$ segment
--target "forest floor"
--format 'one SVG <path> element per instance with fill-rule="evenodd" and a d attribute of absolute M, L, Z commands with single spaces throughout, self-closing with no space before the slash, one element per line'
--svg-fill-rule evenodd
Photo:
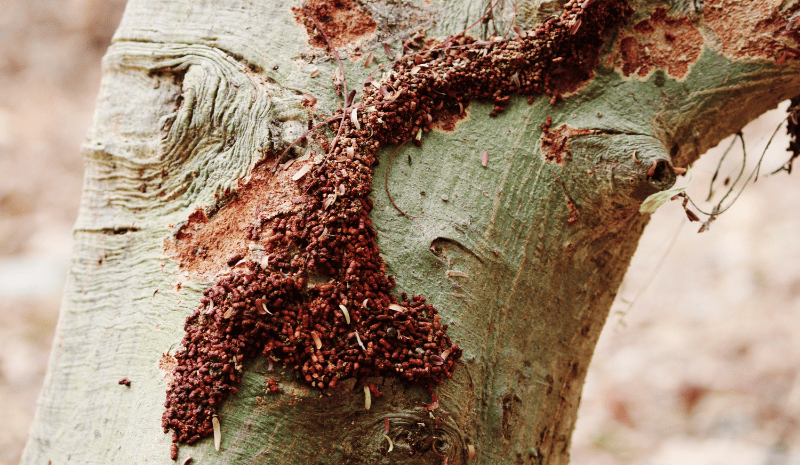
<path fill-rule="evenodd" d="M 698 224 L 688 222 L 676 201 L 663 206 L 653 217 L 610 315 L 590 369 L 572 447 L 573 463 L 584 465 L 717 465 L 800 465 L 800 243 L 795 236 L 800 229 L 800 179 L 781 173 L 749 185 L 733 207 L 702 234 L 697 234 Z M 72 229 L 80 199 L 83 170 L 79 149 L 91 120 L 100 78 L 100 61 L 120 18 L 123 0 L 48 0 L 33 2 L 0 0 L 0 109 L 0 387 L 0 465 L 16 464 L 24 444 L 44 377 L 70 257 Z M 745 129 L 749 168 L 761 153 L 768 137 L 786 115 L 779 110 L 764 116 Z M 725 145 L 709 153 L 693 168 L 694 179 L 688 191 L 694 200 L 705 200 L 712 175 Z M 764 174 L 781 165 L 786 156 L 786 138 L 781 130 L 766 158 Z M 732 149 L 717 181 L 736 174 L 742 159 L 741 147 Z"/>

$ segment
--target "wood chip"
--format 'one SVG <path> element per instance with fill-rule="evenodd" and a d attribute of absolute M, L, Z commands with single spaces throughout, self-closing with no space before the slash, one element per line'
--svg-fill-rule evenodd
<path fill-rule="evenodd" d="M 470 444 L 468 446 L 468 458 L 474 458 L 475 454 L 475 449 L 474 445 Z"/>
<path fill-rule="evenodd" d="M 304 177 L 311 169 L 311 164 L 306 164 L 298 170 L 292 177 L 292 181 L 297 181 Z"/>
<path fill-rule="evenodd" d="M 214 437 L 214 444 L 216 451 L 220 451 L 221 437 L 221 429 L 219 420 L 217 416 L 212 416 L 212 422 Z"/>
<path fill-rule="evenodd" d="M 481 163 L 483 167 L 487 167 L 488 163 L 488 151 L 485 151 L 482 155 L 481 159 Z"/>

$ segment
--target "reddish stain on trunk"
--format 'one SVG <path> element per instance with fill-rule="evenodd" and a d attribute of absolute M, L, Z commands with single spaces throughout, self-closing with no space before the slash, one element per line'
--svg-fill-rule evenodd
<path fill-rule="evenodd" d="M 670 76 L 679 80 L 685 78 L 690 68 L 700 57 L 704 44 L 703 37 L 686 16 L 668 16 L 665 8 L 657 8 L 650 17 L 633 25 L 632 29 L 623 33 L 617 47 L 617 52 L 613 57 L 615 67 L 626 77 L 633 75 L 646 79 L 655 69 L 662 69 Z"/>
<path fill-rule="evenodd" d="M 572 128 L 566 125 L 563 125 L 553 130 L 546 129 L 542 137 L 542 153 L 546 160 L 554 163 L 561 164 L 565 158 L 568 158 L 571 154 L 568 148 L 569 139 L 576 136 L 590 134 L 592 131 L 585 129 L 578 129 Z"/>
<path fill-rule="evenodd" d="M 783 54 L 784 59 L 800 56 L 797 46 L 800 41 L 800 36 L 797 31 L 800 26 L 796 21 L 789 25 L 789 20 L 798 10 L 797 5 L 781 13 L 781 7 L 784 2 L 780 0 L 753 0 L 749 1 L 733 0 L 707 0 L 703 12 L 703 20 L 710 29 L 710 35 L 714 48 L 730 58 L 769 58 L 780 59 Z"/>
<path fill-rule="evenodd" d="M 240 182 L 239 190 L 229 203 L 209 218 L 200 207 L 192 213 L 176 233 L 173 238 L 165 241 L 165 249 L 168 255 L 178 262 L 181 269 L 188 271 L 191 275 L 211 278 L 219 273 L 228 271 L 224 265 L 235 255 L 245 258 L 249 256 L 248 244 L 252 242 L 264 245 L 269 242 L 272 231 L 262 228 L 262 225 L 274 217 L 299 211 L 303 208 L 292 200 L 302 197 L 303 193 L 290 177 L 303 167 L 303 162 L 295 163 L 286 170 L 279 170 L 274 176 L 269 173 L 270 161 L 258 165 L 253 171 L 249 180 Z"/>
<path fill-rule="evenodd" d="M 321 23 L 334 47 L 342 47 L 364 37 L 372 35 L 376 29 L 376 23 L 368 12 L 357 6 L 352 0 L 310 0 L 304 4 L 308 11 Z M 310 40 L 310 44 L 315 47 L 327 47 L 326 41 L 320 32 L 316 30 L 314 23 L 302 7 L 294 7 L 293 11 L 297 20 L 306 27 Z"/>

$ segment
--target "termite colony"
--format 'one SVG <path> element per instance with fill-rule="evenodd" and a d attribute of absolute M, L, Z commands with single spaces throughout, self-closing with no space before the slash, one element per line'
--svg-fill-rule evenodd
<path fill-rule="evenodd" d="M 431 388 L 451 376 L 462 350 L 450 340 L 435 308 L 419 296 L 397 298 L 389 293 L 395 284 L 379 254 L 370 217 L 372 172 L 379 147 L 420 139 L 422 133 L 430 130 L 436 118 L 446 113 L 461 113 L 471 99 L 493 102 L 492 116 L 502 112 L 512 93 L 527 95 L 548 94 L 555 103 L 565 81 L 574 85 L 591 75 L 604 34 L 632 13 L 624 0 L 570 0 L 560 18 L 555 16 L 528 32 L 515 27 L 515 38 L 478 41 L 463 35 L 449 38 L 432 49 L 398 58 L 387 78 L 366 83 L 359 103 L 348 94 L 340 120 L 331 125 L 338 132 L 325 159 L 313 170 L 301 168 L 293 177 L 305 193 L 301 212 L 273 218 L 250 233 L 253 241 L 268 235 L 266 251 L 268 262 L 249 262 L 205 291 L 198 310 L 186 320 L 185 333 L 161 422 L 165 432 L 173 430 L 173 442 L 191 444 L 213 433 L 213 420 L 221 404 L 241 381 L 243 360 L 260 354 L 293 368 L 307 384 L 322 389 L 334 388 L 341 379 L 355 377 L 364 385 L 368 376 L 393 376 Z M 330 278 L 326 283 L 310 284 L 309 276 Z"/>

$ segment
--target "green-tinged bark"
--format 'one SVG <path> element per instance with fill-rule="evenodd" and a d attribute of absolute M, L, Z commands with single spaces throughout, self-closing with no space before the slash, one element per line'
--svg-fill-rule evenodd
<path fill-rule="evenodd" d="M 329 393 L 302 384 L 290 367 L 268 372 L 266 358 L 246 361 L 241 389 L 221 407 L 222 447 L 216 452 L 212 438 L 180 449 L 180 462 L 191 455 L 196 463 L 264 464 L 349 463 L 464 463 L 566 464 L 584 376 L 606 316 L 647 220 L 637 209 L 646 196 L 673 185 L 675 168 L 688 166 L 709 148 L 779 102 L 800 93 L 799 67 L 793 51 L 795 1 L 706 1 L 703 10 L 690 1 L 633 1 L 634 18 L 606 42 L 594 78 L 553 106 L 545 95 L 529 103 L 517 96 L 498 117 L 489 117 L 493 105 L 473 102 L 454 132 L 430 131 L 419 148 L 407 143 L 397 152 L 385 178 L 393 147 L 382 149 L 375 172 L 372 216 L 381 252 L 399 292 L 428 296 L 463 353 L 453 377 L 438 387 L 438 426 L 422 404 L 432 402 L 429 392 L 394 379 L 372 380 L 383 393 L 366 412 L 363 391 L 351 381 Z M 295 20 L 291 2 L 132 0 L 107 54 L 95 120 L 83 149 L 87 167 L 71 268 L 45 386 L 22 463 L 168 463 L 171 437 L 161 431 L 169 358 L 181 341 L 185 319 L 194 311 L 214 275 L 184 271 L 164 248 L 195 210 L 221 211 L 271 149 L 279 151 L 306 127 L 311 114 L 303 104 L 303 93 L 314 95 L 319 108 L 331 115 L 340 101 L 330 84 L 336 64 L 322 48 L 308 48 L 306 28 Z M 486 2 L 450 1 L 363 4 L 377 25 L 377 32 L 340 48 L 349 87 L 358 89 L 375 66 L 363 66 L 371 50 L 379 63 L 388 62 L 381 43 L 395 43 L 424 28 L 430 38 L 457 33 L 486 13 Z M 476 26 L 475 35 L 508 31 L 515 6 L 494 7 L 494 20 Z M 529 28 L 558 2 L 519 3 L 517 23 Z M 437 448 L 411 455 L 412 443 L 433 437 Z M 277 380 L 284 393 L 265 395 L 265 373 Z M 394 449 L 385 456 L 384 418 L 388 418 Z M 550 116 L 553 142 L 543 149 L 543 124 Z M 400 215 L 387 196 L 386 184 L 396 206 L 416 218 Z M 122 377 L 131 380 L 130 388 L 117 384 Z"/>

